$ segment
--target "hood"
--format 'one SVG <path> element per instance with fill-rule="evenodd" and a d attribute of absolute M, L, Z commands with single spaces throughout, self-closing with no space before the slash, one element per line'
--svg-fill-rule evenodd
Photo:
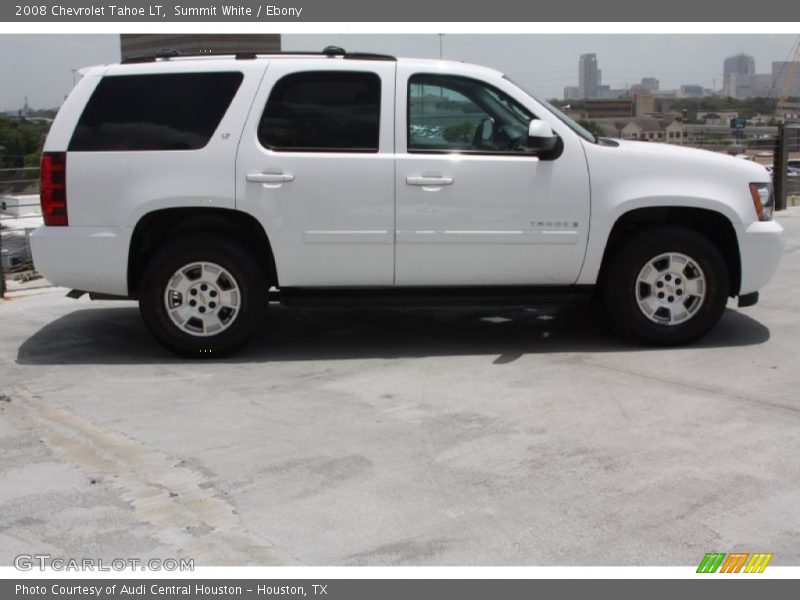
<path fill-rule="evenodd" d="M 610 149 L 615 149 L 624 159 L 632 161 L 631 166 L 647 167 L 655 170 L 662 169 L 670 171 L 675 170 L 682 173 L 693 172 L 699 169 L 706 169 L 709 175 L 716 174 L 741 177 L 749 182 L 770 182 L 771 178 L 765 167 L 752 161 L 716 152 L 673 144 L 614 139 L 615 146 L 605 146 Z"/>
<path fill-rule="evenodd" d="M 615 140 L 610 143 L 593 144 L 586 141 L 584 145 L 591 181 L 593 203 L 606 208 L 606 213 L 610 215 L 640 207 L 665 206 L 685 206 L 709 209 L 726 215 L 733 222 L 740 222 L 755 215 L 749 185 L 753 183 L 771 183 L 771 177 L 764 167 L 754 162 L 719 153 L 663 143 Z"/>

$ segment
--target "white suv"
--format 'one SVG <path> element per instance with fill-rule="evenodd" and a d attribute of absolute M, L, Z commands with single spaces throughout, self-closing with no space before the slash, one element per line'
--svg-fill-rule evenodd
<path fill-rule="evenodd" d="M 48 136 L 42 163 L 42 206 L 46 224 L 31 236 L 36 266 L 49 281 L 100 297 L 137 298 L 145 324 L 164 345 L 179 353 L 202 356 L 226 354 L 243 343 L 258 324 L 272 294 L 285 303 L 375 302 L 412 304 L 504 302 L 518 304 L 594 294 L 604 299 L 615 325 L 653 344 L 680 344 L 699 338 L 717 323 L 729 297 L 738 296 L 740 307 L 755 303 L 758 291 L 773 275 L 783 251 L 783 229 L 772 220 L 774 201 L 769 174 L 759 165 L 714 153 L 662 144 L 599 139 L 498 72 L 470 64 L 347 53 L 337 47 L 315 54 L 144 57 L 113 65 L 90 68 L 63 105 Z"/>

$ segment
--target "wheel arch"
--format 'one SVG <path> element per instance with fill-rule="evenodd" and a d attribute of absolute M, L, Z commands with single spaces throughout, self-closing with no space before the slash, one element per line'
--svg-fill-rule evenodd
<path fill-rule="evenodd" d="M 154 253 L 165 243 L 181 235 L 201 233 L 207 233 L 225 236 L 243 245 L 256 258 L 263 269 L 269 285 L 278 285 L 277 271 L 271 245 L 263 226 L 251 215 L 232 209 L 204 207 L 180 207 L 155 210 L 146 214 L 139 219 L 133 231 L 128 254 L 127 277 L 129 294 L 133 297 L 138 297 L 138 287 L 140 278 L 145 266 Z"/>
<path fill-rule="evenodd" d="M 598 288 L 601 289 L 606 278 L 609 260 L 622 241 L 643 228 L 664 225 L 678 225 L 688 227 L 703 235 L 719 248 L 727 267 L 730 284 L 730 296 L 738 295 L 741 283 L 741 259 L 736 231 L 732 222 L 726 215 L 714 210 L 694 207 L 674 206 L 657 206 L 631 209 L 619 216 L 612 227 L 607 239 L 597 280 Z"/>

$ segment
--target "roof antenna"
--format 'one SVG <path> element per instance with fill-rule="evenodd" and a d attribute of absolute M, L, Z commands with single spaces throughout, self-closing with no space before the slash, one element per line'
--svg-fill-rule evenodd
<path fill-rule="evenodd" d="M 343 48 L 336 46 L 327 46 L 323 49 L 323 53 L 327 56 L 331 57 L 339 55 L 345 56 L 346 52 Z"/>

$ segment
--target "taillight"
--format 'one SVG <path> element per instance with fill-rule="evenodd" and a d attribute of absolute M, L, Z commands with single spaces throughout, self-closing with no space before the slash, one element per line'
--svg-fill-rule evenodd
<path fill-rule="evenodd" d="M 44 223 L 48 226 L 68 226 L 66 186 L 66 152 L 46 152 L 42 154 L 40 173 L 40 199 Z"/>

